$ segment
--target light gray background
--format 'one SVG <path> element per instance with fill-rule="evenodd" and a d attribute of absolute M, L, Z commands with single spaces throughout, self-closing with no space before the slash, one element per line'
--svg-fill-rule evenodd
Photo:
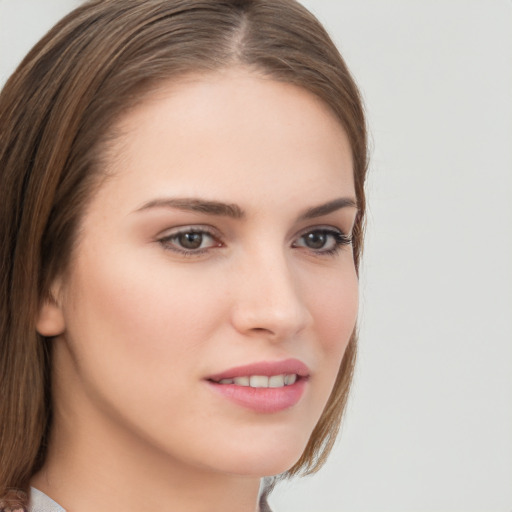
<path fill-rule="evenodd" d="M 370 204 L 366 250 L 362 273 L 360 358 L 352 397 L 340 441 L 327 466 L 318 475 L 279 486 L 271 501 L 278 512 L 487 512 L 512 512 L 512 4 L 511 0 L 303 0 L 331 32 L 362 89 L 368 111 L 373 147 L 368 191 Z M 34 43 L 61 16 L 80 2 L 73 0 L 0 0 L 0 84 Z"/>

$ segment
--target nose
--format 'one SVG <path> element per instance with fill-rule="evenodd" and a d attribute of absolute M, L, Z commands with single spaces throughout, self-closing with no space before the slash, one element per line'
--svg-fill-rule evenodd
<path fill-rule="evenodd" d="M 236 330 L 248 336 L 263 336 L 273 341 L 283 341 L 295 337 L 312 322 L 312 316 L 304 301 L 304 292 L 298 275 L 287 261 L 285 254 L 274 254 L 259 255 L 249 259 L 233 276 L 235 291 L 233 295 L 232 323 Z"/>

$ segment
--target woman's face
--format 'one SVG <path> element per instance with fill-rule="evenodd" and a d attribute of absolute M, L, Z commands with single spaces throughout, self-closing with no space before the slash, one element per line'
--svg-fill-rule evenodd
<path fill-rule="evenodd" d="M 351 153 L 345 132 L 328 108 L 313 95 L 292 85 L 277 82 L 242 69 L 232 69 L 165 85 L 122 119 L 106 171 L 111 175 L 92 199 L 84 215 L 69 274 L 54 285 L 58 311 L 62 329 L 41 313 L 39 331 L 48 333 L 52 326 L 62 332 L 55 340 L 54 362 L 56 409 L 64 411 L 71 431 L 78 417 L 88 432 L 117 432 L 116 440 L 163 455 L 169 463 L 234 474 L 259 475 L 275 474 L 290 468 L 301 454 L 332 390 L 340 363 L 356 321 L 359 289 L 349 240 L 356 214 Z"/>

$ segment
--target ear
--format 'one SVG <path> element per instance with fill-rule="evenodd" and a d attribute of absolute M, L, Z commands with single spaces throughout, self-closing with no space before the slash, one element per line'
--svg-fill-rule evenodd
<path fill-rule="evenodd" d="M 56 283 L 52 287 L 48 295 L 41 304 L 36 323 L 36 329 L 39 334 L 46 337 L 51 337 L 59 335 L 63 333 L 65 329 L 65 322 L 62 307 L 59 299 L 60 295 L 60 285 Z"/>

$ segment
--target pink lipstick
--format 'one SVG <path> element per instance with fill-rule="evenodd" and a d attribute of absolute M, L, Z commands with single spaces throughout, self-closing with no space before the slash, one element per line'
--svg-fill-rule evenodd
<path fill-rule="evenodd" d="M 295 358 L 273 362 L 264 361 L 232 368 L 208 377 L 206 381 L 212 389 L 236 404 L 261 413 L 275 413 L 289 408 L 298 403 L 303 394 L 309 375 L 309 369 L 305 364 Z"/>

